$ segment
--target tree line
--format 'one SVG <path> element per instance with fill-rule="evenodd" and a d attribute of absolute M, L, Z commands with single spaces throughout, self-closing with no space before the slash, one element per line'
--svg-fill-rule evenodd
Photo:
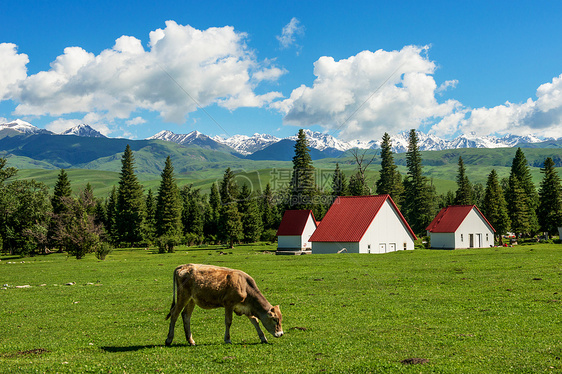
<path fill-rule="evenodd" d="M 7 159 L 0 158 L 0 251 L 23 255 L 63 250 L 79 259 L 93 251 L 101 258 L 113 246 L 158 247 L 160 252 L 171 252 L 179 244 L 224 244 L 231 247 L 238 243 L 276 240 L 276 234 L 283 212 L 288 209 L 311 209 L 320 220 L 337 196 L 381 194 L 390 194 L 415 232 L 421 235 L 441 207 L 456 204 L 476 204 L 494 227 L 499 237 L 509 231 L 525 236 L 534 235 L 540 231 L 554 234 L 562 223 L 562 202 L 561 183 L 551 158 L 547 158 L 541 171 L 544 175 L 538 193 L 531 179 L 529 166 L 521 149 L 516 150 L 509 178 L 500 181 L 495 170 L 490 171 L 486 185 L 470 184 L 461 156 L 458 163 L 457 190 L 438 196 L 431 179 L 424 175 L 416 130 L 410 130 L 406 160 L 407 172 L 403 178 L 394 162 L 390 137 L 384 133 L 380 151 L 381 165 L 380 176 L 372 188 L 366 176 L 366 171 L 376 157 L 355 149 L 351 153 L 355 161 L 355 169 L 348 178 L 337 162 L 327 189 L 318 182 L 304 130 L 300 130 L 295 146 L 293 165 L 288 186 L 273 188 L 269 182 L 262 191 L 252 190 L 248 184 L 237 184 L 235 172 L 227 167 L 221 180 L 213 183 L 208 195 L 192 185 L 177 187 L 171 157 L 166 158 L 158 191 L 145 190 L 135 174 L 133 153 L 128 144 L 121 158 L 122 165 L 118 184 L 105 199 L 96 199 L 90 184 L 74 194 L 66 171 L 61 168 L 52 195 L 45 184 L 32 180 L 7 181 L 17 173 L 17 169 L 7 166 Z"/>

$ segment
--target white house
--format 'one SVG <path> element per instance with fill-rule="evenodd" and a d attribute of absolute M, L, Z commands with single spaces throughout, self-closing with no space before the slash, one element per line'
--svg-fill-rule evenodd
<path fill-rule="evenodd" d="M 337 197 L 316 230 L 310 239 L 312 243 L 312 254 L 336 253 L 344 251 L 350 253 L 383 253 L 401 250 L 413 250 L 416 236 L 389 195 L 380 195 L 376 196 L 359 196 Z"/>
<path fill-rule="evenodd" d="M 431 248 L 440 249 L 483 248 L 490 247 L 494 245 L 494 236 L 495 230 L 485 217 L 475 205 L 458 205 L 443 208 L 429 225 L 427 228 L 427 232 L 430 237 L 431 244 Z"/>
<path fill-rule="evenodd" d="M 284 214 L 277 233 L 278 241 L 278 252 L 286 252 L 309 251 L 311 250 L 311 244 L 309 240 L 311 236 L 317 228 L 317 223 L 311 210 L 287 210 Z"/>

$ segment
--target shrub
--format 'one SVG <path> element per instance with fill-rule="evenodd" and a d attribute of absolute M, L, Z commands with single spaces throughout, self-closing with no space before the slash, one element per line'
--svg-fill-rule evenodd
<path fill-rule="evenodd" d="M 176 236 L 166 235 L 162 235 L 156 239 L 156 244 L 158 248 L 159 253 L 173 253 L 174 251 L 174 247 L 180 244 L 181 242 L 180 238 Z"/>
<path fill-rule="evenodd" d="M 264 241 L 273 243 L 277 241 L 277 231 L 274 229 L 268 229 L 261 233 L 261 240 Z"/>
<path fill-rule="evenodd" d="M 106 242 L 104 242 L 99 245 L 95 251 L 95 255 L 99 260 L 104 261 L 106 257 L 112 250 L 112 248 L 110 244 Z"/>

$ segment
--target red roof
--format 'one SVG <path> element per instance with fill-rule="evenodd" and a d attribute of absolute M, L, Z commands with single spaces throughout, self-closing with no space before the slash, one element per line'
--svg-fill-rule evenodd
<path fill-rule="evenodd" d="M 491 229 L 495 232 L 493 227 L 475 205 L 455 205 L 443 208 L 429 225 L 426 230 L 435 233 L 448 233 L 455 232 L 470 212 L 475 208 L 476 211 Z"/>
<path fill-rule="evenodd" d="M 402 215 L 389 195 L 368 196 L 353 196 L 339 197 L 335 200 L 318 227 L 310 239 L 310 241 L 323 242 L 359 242 L 363 236 L 384 203 L 388 200 L 391 205 L 398 215 L 413 238 L 416 239 L 416 236 Z"/>
<path fill-rule="evenodd" d="M 284 214 L 278 230 L 277 232 L 277 236 L 297 236 L 302 234 L 307 222 L 310 215 L 312 215 L 312 219 L 316 226 L 316 220 L 311 210 L 287 210 Z"/>

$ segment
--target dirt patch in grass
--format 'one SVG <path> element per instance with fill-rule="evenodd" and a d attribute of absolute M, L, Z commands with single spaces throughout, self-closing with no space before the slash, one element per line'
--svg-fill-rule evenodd
<path fill-rule="evenodd" d="M 42 348 L 38 348 L 29 350 L 22 351 L 18 351 L 14 353 L 7 353 L 2 356 L 6 357 L 14 357 L 30 355 L 39 355 L 50 352 L 49 350 Z"/>
<path fill-rule="evenodd" d="M 402 360 L 401 363 L 405 365 L 406 365 L 425 364 L 430 362 L 429 361 L 428 359 L 420 358 L 407 358 L 409 359 Z"/>

